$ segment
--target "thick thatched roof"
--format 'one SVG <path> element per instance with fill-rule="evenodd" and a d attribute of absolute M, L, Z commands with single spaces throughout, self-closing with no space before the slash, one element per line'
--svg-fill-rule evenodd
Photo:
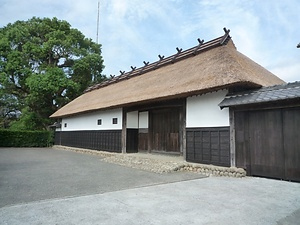
<path fill-rule="evenodd" d="M 268 86 L 285 83 L 282 80 L 244 55 L 237 51 L 227 31 L 224 36 L 220 37 L 209 42 L 203 43 L 199 40 L 199 45 L 184 51 L 177 49 L 177 54 L 166 58 L 160 57 L 159 61 L 149 64 L 145 63 L 145 66 L 131 71 L 102 84 L 96 85 L 86 90 L 84 94 L 80 96 L 54 113 L 51 117 L 56 118 L 64 117 L 95 110 L 127 106 L 154 101 L 172 99 L 194 95 L 229 87 L 242 86 L 255 87 Z"/>

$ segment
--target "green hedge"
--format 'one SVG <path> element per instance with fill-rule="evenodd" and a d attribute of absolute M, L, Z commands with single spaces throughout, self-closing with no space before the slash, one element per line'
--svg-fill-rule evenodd
<path fill-rule="evenodd" d="M 0 147 L 47 147 L 52 145 L 54 140 L 54 133 L 51 131 L 22 131 L 4 130 L 0 130 Z"/>

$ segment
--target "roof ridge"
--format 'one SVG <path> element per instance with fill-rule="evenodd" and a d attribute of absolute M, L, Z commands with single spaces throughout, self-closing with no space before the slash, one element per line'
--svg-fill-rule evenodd
<path fill-rule="evenodd" d="M 138 68 L 131 66 L 132 70 L 127 72 L 123 71 L 120 71 L 121 75 L 117 76 L 113 75 L 111 79 L 106 80 L 102 82 L 89 87 L 84 91 L 84 93 L 92 91 L 109 85 L 115 83 L 132 78 L 133 77 L 141 75 L 169 64 L 173 64 L 174 63 L 193 56 L 197 55 L 202 52 L 209 50 L 209 49 L 224 45 L 228 45 L 227 44 L 231 38 L 229 34 L 230 30 L 223 27 L 225 33 L 224 35 L 209 41 L 205 42 L 203 40 L 197 39 L 199 44 L 198 45 L 183 51 L 177 47 L 177 53 L 172 55 L 165 58 L 165 57 L 158 54 L 159 60 L 152 63 L 147 62 L 143 61 L 144 66 Z"/>
<path fill-rule="evenodd" d="M 246 91 L 237 93 L 232 93 L 232 95 L 227 95 L 225 98 L 219 105 L 222 108 L 226 107 L 243 105 L 261 103 L 267 102 L 282 101 L 295 99 L 299 99 L 300 97 L 300 81 L 295 81 L 297 82 L 285 83 L 287 84 L 276 85 L 268 87 L 264 87 L 259 89 Z"/>
<path fill-rule="evenodd" d="M 273 90 L 277 90 L 291 88 L 290 86 L 299 85 L 300 87 L 300 81 L 294 81 L 296 82 L 291 82 L 282 84 L 269 86 L 265 87 L 261 87 L 260 89 L 254 90 L 254 92 L 257 91 L 263 92 Z"/>
<path fill-rule="evenodd" d="M 274 85 L 270 86 L 257 88 L 258 89 L 247 90 L 239 92 L 234 92 L 230 94 L 228 94 L 226 98 L 231 98 L 237 96 L 248 95 L 252 95 L 260 92 L 260 93 L 272 91 L 277 90 L 282 90 L 294 88 L 300 88 L 300 81 L 294 81 L 296 82 L 291 82 L 287 83 Z"/>

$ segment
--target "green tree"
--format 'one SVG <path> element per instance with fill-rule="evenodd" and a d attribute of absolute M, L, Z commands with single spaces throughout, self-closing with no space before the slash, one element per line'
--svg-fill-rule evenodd
<path fill-rule="evenodd" d="M 71 27 L 69 23 L 55 18 L 51 19 L 47 18 L 34 18 L 27 21 L 19 21 L 8 25 L 0 29 L 0 102 L 7 102 L 0 105 L 0 112 L 21 112 L 21 116 L 13 123 L 12 127 L 18 129 L 45 129 L 52 121 L 48 118 L 53 112 L 78 96 L 90 85 L 101 81 L 106 78 L 101 74 L 104 67 L 101 52 L 101 45 L 95 43 L 90 39 L 85 38 L 83 34 L 78 30 Z M 3 119 L 4 113 L 0 115 Z M 10 113 L 7 115 L 14 115 Z"/>
<path fill-rule="evenodd" d="M 12 121 L 16 119 L 19 114 L 19 107 L 17 99 L 15 98 L 11 95 L 5 94 L 3 89 L 0 86 L 0 128 L 8 128 L 11 122 Z"/>

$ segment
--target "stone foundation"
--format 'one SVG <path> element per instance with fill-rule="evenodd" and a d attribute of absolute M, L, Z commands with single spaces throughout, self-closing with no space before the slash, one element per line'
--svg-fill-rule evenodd
<path fill-rule="evenodd" d="M 183 165 L 179 168 L 177 169 L 180 171 L 187 171 L 199 173 L 204 174 L 208 176 L 212 175 L 213 176 L 218 176 L 237 177 L 244 177 L 246 176 L 246 172 L 245 170 L 241 168 L 231 167 L 221 167 L 212 165 L 194 164 L 185 164 L 187 165 Z"/>

